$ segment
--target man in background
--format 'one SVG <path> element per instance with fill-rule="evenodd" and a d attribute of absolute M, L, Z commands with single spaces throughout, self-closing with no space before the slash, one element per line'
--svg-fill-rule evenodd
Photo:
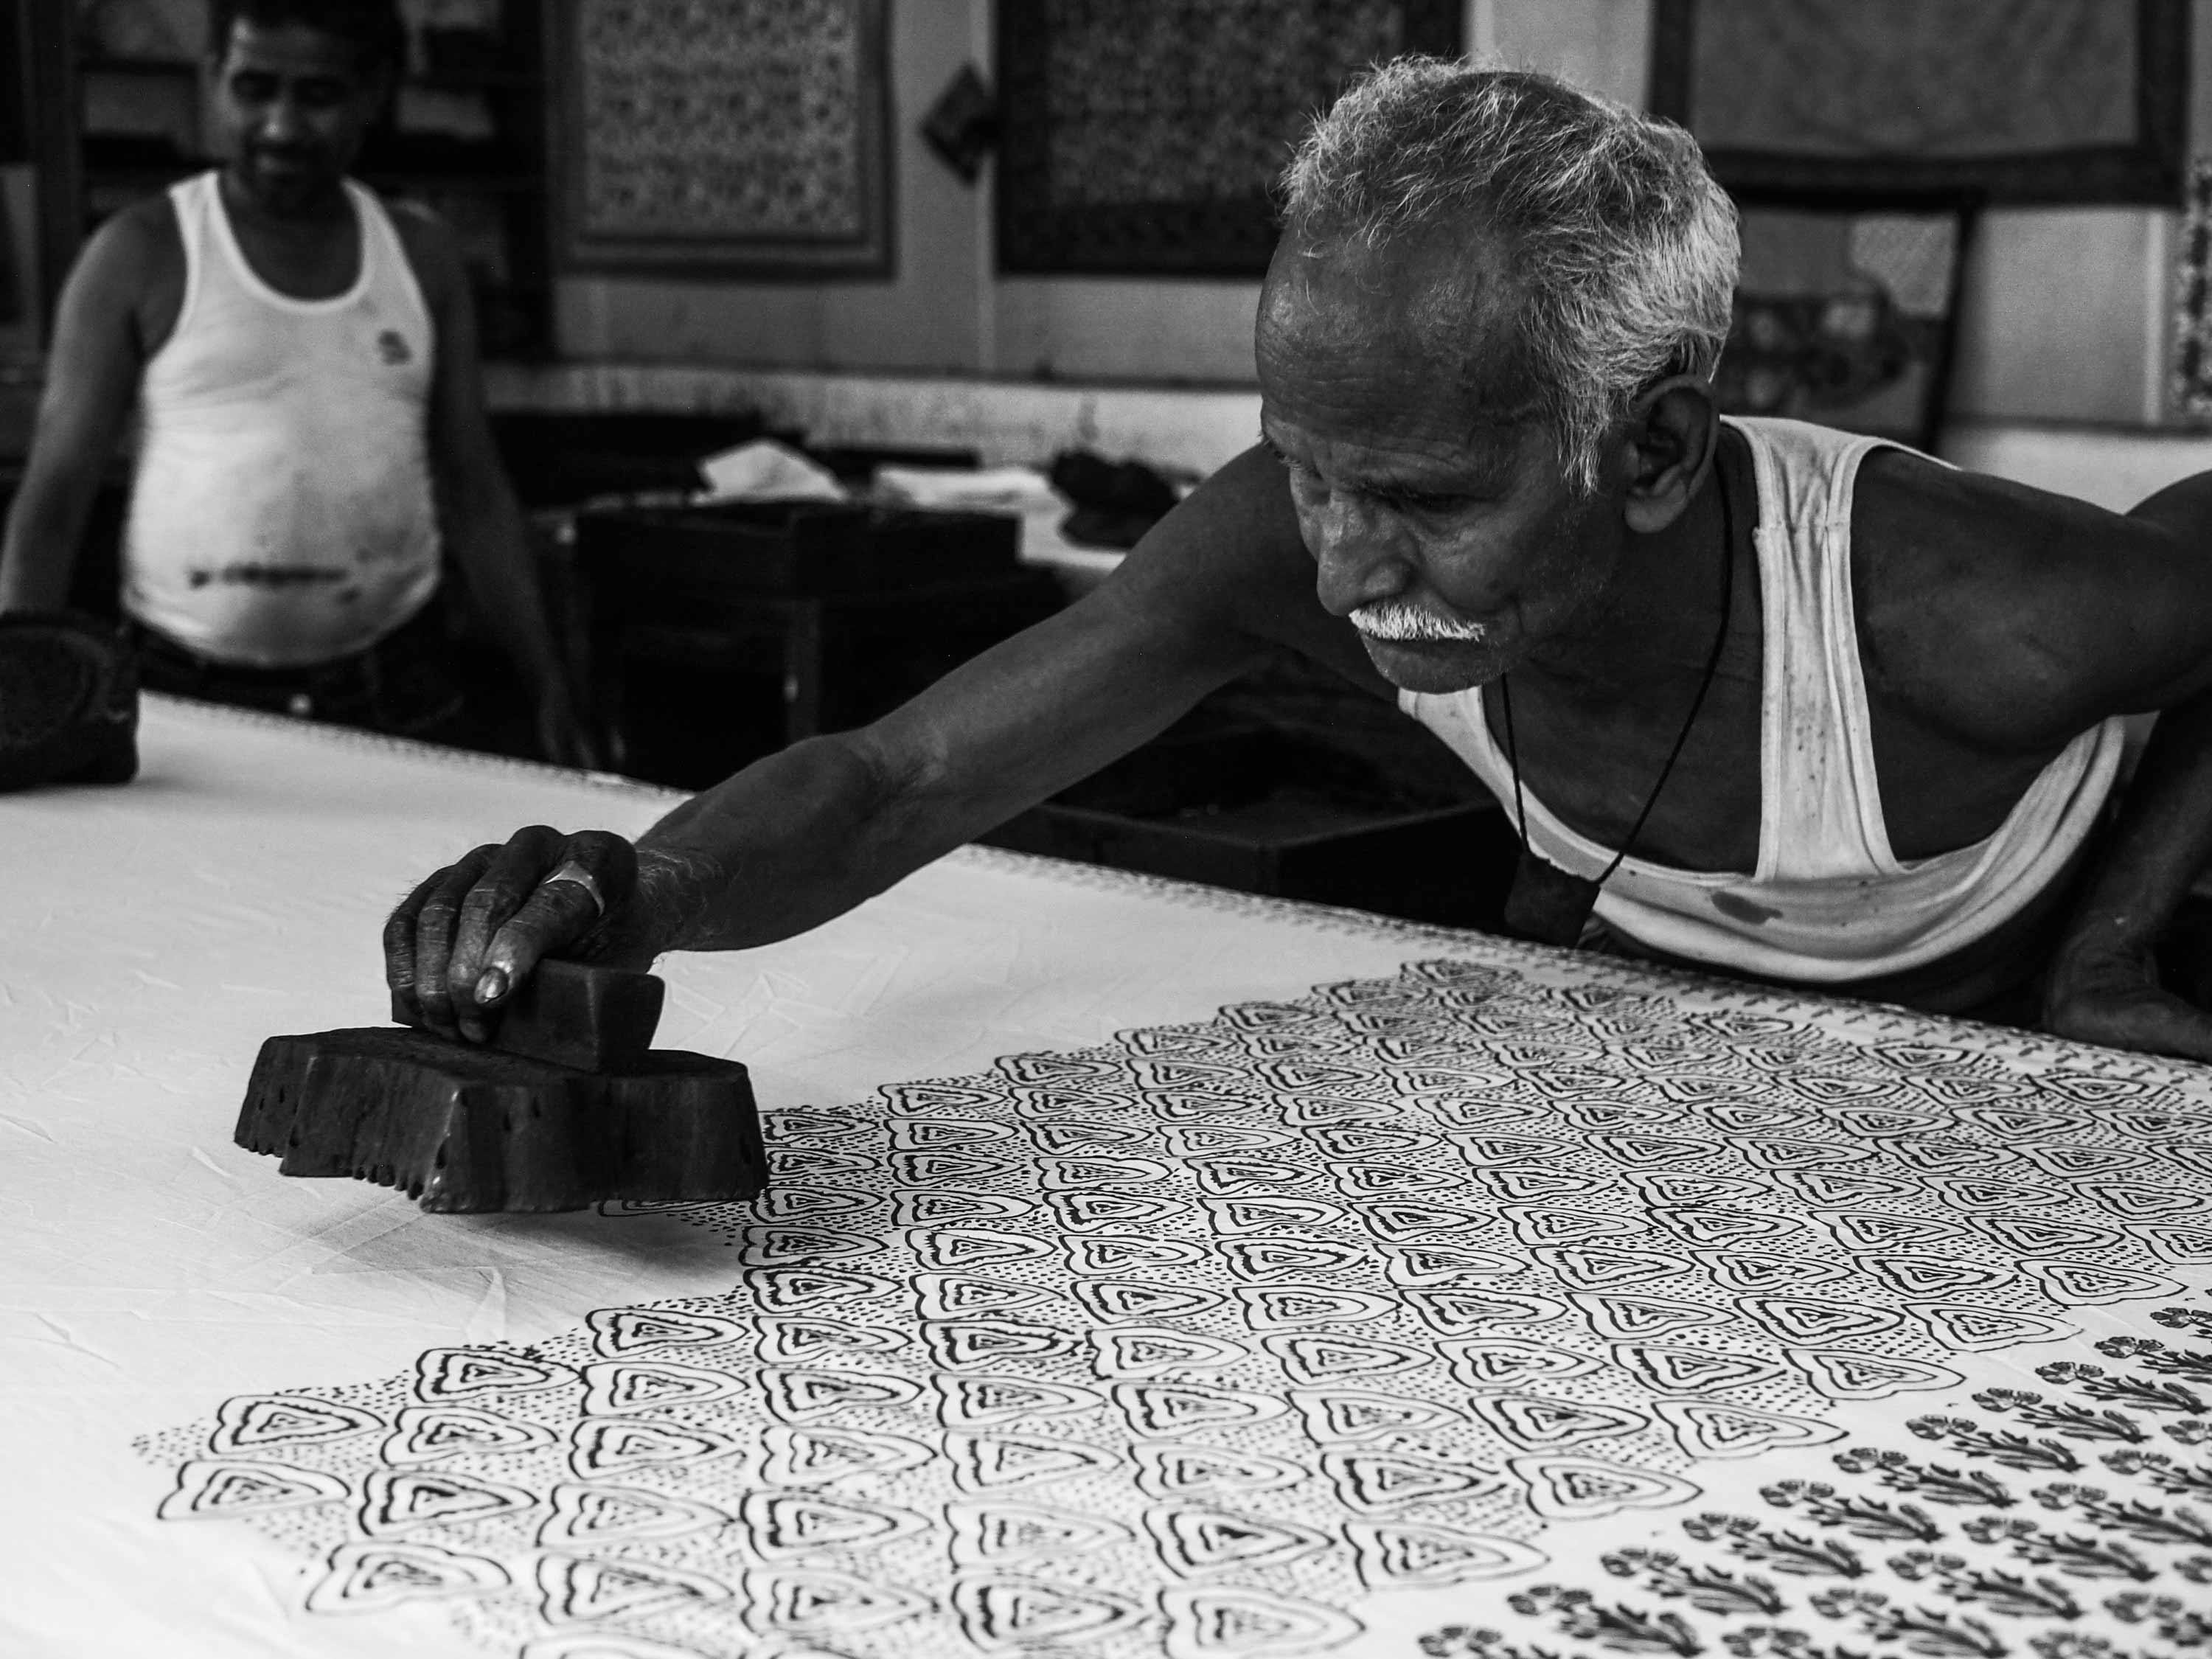
<path fill-rule="evenodd" d="M 461 701 L 434 600 L 447 551 L 533 700 L 539 745 L 551 760 L 592 763 L 544 617 L 520 512 L 500 467 L 485 418 L 467 279 L 449 230 L 424 210 L 380 200 L 347 175 L 403 62 L 404 32 L 393 0 L 214 0 L 210 33 L 211 118 L 224 163 L 112 216 L 88 241 L 61 295 L 33 448 L 0 545 L 0 613 L 63 606 L 91 502 L 135 406 L 141 428 L 122 551 L 121 605 L 148 687 L 435 739 L 461 732 Z"/>

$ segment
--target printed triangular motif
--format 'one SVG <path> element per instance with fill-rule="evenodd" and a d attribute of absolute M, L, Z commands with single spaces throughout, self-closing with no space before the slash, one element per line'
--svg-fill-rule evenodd
<path fill-rule="evenodd" d="M 1768 1381 L 1784 1375 L 1780 1367 L 1763 1358 L 1714 1350 L 1657 1344 L 1615 1345 L 1613 1357 L 1624 1367 L 1638 1374 L 1662 1393 L 1698 1394 Z"/>
<path fill-rule="evenodd" d="M 969 1644 L 990 1650 L 1035 1648 L 1038 1644 L 1057 1647 L 1073 1642 L 1087 1643 L 1136 1624 L 1145 1614 L 1134 1603 L 1103 1591 L 1007 1577 L 963 1576 L 954 1581 L 951 1597 Z"/>
<path fill-rule="evenodd" d="M 1365 1292 L 1315 1285 L 1239 1286 L 1234 1293 L 1243 1306 L 1246 1322 L 1255 1330 L 1269 1331 L 1315 1324 L 1354 1324 L 1387 1317 L 1396 1310 L 1389 1299 Z"/>
<path fill-rule="evenodd" d="M 1031 1285 L 969 1273 L 923 1273 L 915 1278 L 918 1309 L 924 1319 L 947 1319 L 990 1314 L 1029 1305 L 1045 1299 L 1047 1293 Z"/>
<path fill-rule="evenodd" d="M 1978 1289 L 1993 1288 L 2014 1278 L 2011 1271 L 1957 1257 L 1870 1254 L 1860 1259 L 1859 1267 L 1895 1291 L 1910 1297 Z"/>
<path fill-rule="evenodd" d="M 1654 1407 L 1672 1431 L 1678 1445 L 1692 1459 L 1747 1457 L 1781 1449 L 1826 1443 L 1842 1437 L 1845 1431 L 1837 1425 L 1718 1402 L 1660 1400 Z"/>
<path fill-rule="evenodd" d="M 1535 1381 L 1578 1376 L 1599 1369 L 1601 1363 L 1595 1357 L 1538 1342 L 1508 1338 L 1486 1337 L 1447 1340 L 1438 1345 L 1448 1358 L 1454 1377 L 1470 1389 L 1483 1391 L 1525 1384 Z"/>
<path fill-rule="evenodd" d="M 1305 1467 L 1291 1460 L 1207 1444 L 1139 1441 L 1132 1447 L 1138 1466 L 1137 1483 L 1140 1490 L 1153 1498 L 1206 1498 L 1278 1489 L 1296 1485 L 1309 1477 Z"/>
<path fill-rule="evenodd" d="M 1321 1468 L 1334 1485 L 1340 1501 L 1354 1512 L 1364 1514 L 1383 1512 L 1408 1504 L 1496 1492 L 1501 1484 L 1493 1472 L 1471 1466 L 1456 1466 L 1434 1461 L 1371 1453 L 1331 1450 L 1323 1452 Z"/>
<path fill-rule="evenodd" d="M 1054 1328 L 1013 1320 L 972 1319 L 924 1322 L 923 1339 L 933 1363 L 943 1369 L 956 1370 L 985 1367 L 1012 1359 L 1051 1359 L 1073 1352 L 1076 1341 L 1068 1333 Z"/>
<path fill-rule="evenodd" d="M 1258 1518 L 1212 1507 L 1162 1504 L 1146 1510 L 1143 1520 L 1164 1564 L 1180 1577 L 1231 1569 L 1257 1571 L 1298 1561 L 1329 1547 L 1328 1536 L 1290 1522 Z"/>
<path fill-rule="evenodd" d="M 1462 1420 L 1459 1413 L 1440 1403 L 1408 1397 L 1354 1390 L 1297 1390 L 1291 1395 L 1311 1438 L 1322 1442 L 1372 1439 L 1403 1432 L 1413 1432 Z"/>
<path fill-rule="evenodd" d="M 1352 1243 L 1326 1240 L 1238 1238 L 1223 1241 L 1218 1254 L 1231 1272 L 1243 1279 L 1266 1280 L 1345 1267 L 1366 1260 L 1370 1252 Z"/>
<path fill-rule="evenodd" d="M 816 1492 L 773 1492 L 757 1491 L 745 1493 L 741 1511 L 750 1548 L 772 1559 L 801 1558 L 825 1550 L 877 1545 L 927 1530 L 928 1523 L 917 1515 L 895 1507 Z"/>
<path fill-rule="evenodd" d="M 386 1428 L 384 1419 L 368 1411 L 345 1403 L 291 1395 L 272 1394 L 236 1396 L 226 1400 L 218 1409 L 216 1426 L 209 1437 L 209 1449 L 218 1457 L 234 1452 L 258 1452 L 269 1448 L 327 1443 Z"/>
<path fill-rule="evenodd" d="M 736 1451 L 739 1445 L 732 1437 L 711 1430 L 667 1426 L 645 1419 L 588 1419 L 579 1421 L 573 1430 L 569 1467 L 580 1480 L 586 1480 L 644 1469 L 684 1466 Z"/>
<path fill-rule="evenodd" d="M 1169 1268 L 1195 1264 L 1203 1255 L 1198 1247 L 1187 1242 L 1133 1235 L 1102 1234 L 1091 1237 L 1072 1237 L 1060 1241 L 1071 1270 L 1079 1275 L 1116 1275 L 1147 1268 Z"/>
<path fill-rule="evenodd" d="M 533 1493 L 519 1487 L 447 1470 L 397 1470 L 371 1469 L 365 1480 L 359 1519 L 362 1531 L 372 1536 L 391 1535 L 424 1527 L 476 1520 L 533 1509 L 538 1501 Z"/>
<path fill-rule="evenodd" d="M 502 1417 L 481 1409 L 455 1406 L 417 1406 L 404 1407 L 396 1415 L 393 1431 L 380 1446 L 379 1460 L 388 1464 L 420 1463 L 457 1454 L 512 1451 L 551 1444 L 553 1433 L 540 1425 Z"/>
<path fill-rule="evenodd" d="M 760 1320 L 759 1358 L 770 1364 L 827 1364 L 855 1354 L 890 1352 L 905 1346 L 909 1340 L 903 1333 L 884 1328 L 854 1324 L 837 1320 L 769 1317 Z"/>
<path fill-rule="evenodd" d="M 1832 1342 L 1847 1338 L 1869 1335 L 1896 1327 L 1901 1321 L 1897 1314 L 1885 1308 L 1814 1298 L 1778 1297 L 1740 1297 L 1735 1304 L 1755 1325 L 1788 1344 L 1800 1345 Z"/>
<path fill-rule="evenodd" d="M 944 1514 L 951 1528 L 951 1554 L 956 1569 L 1009 1566 L 1036 1560 L 1075 1561 L 1127 1540 L 1127 1528 L 1102 1517 L 1045 1506 L 997 1501 L 961 1500 L 946 1504 Z"/>
<path fill-rule="evenodd" d="M 643 1349 L 663 1346 L 690 1346 L 732 1342 L 746 1339 L 750 1334 L 736 1322 L 726 1318 L 647 1308 L 598 1309 L 587 1316 L 586 1325 L 593 1334 L 593 1350 L 605 1358 L 617 1358 Z"/>
<path fill-rule="evenodd" d="M 1609 1438 L 1633 1433 L 1649 1426 L 1650 1419 L 1639 1413 L 1602 1402 L 1560 1401 L 1532 1395 L 1498 1395 L 1475 1397 L 1469 1403 L 1471 1410 L 1504 1438 L 1526 1451 L 1563 1449 L 1595 1438 Z"/>
<path fill-rule="evenodd" d="M 963 1272 L 1000 1262 L 1034 1259 L 1050 1254 L 1050 1245 L 1036 1238 L 986 1229 L 941 1227 L 913 1235 L 908 1244 L 921 1267 L 935 1271 Z"/>
<path fill-rule="evenodd" d="M 1571 1286 L 1584 1290 L 1604 1291 L 1679 1276 L 1689 1270 L 1689 1264 L 1676 1256 L 1658 1252 L 1595 1245 L 1539 1248 L 1533 1253 Z"/>
<path fill-rule="evenodd" d="M 1293 1382 L 1310 1385 L 1401 1374 L 1432 1363 L 1429 1352 L 1408 1345 L 1340 1335 L 1330 1331 L 1273 1334 L 1262 1338 L 1261 1346 L 1277 1358 Z"/>
<path fill-rule="evenodd" d="M 1479 1282 L 1522 1271 L 1526 1264 L 1514 1257 L 1498 1253 L 1450 1245 L 1413 1243 L 1386 1247 L 1387 1272 L 1392 1284 L 1403 1287 L 1423 1288 L 1454 1286 L 1471 1279 Z"/>
<path fill-rule="evenodd" d="M 574 1381 L 574 1372 L 553 1364 L 491 1349 L 450 1347 L 428 1350 L 417 1358 L 416 1392 L 424 1401 L 447 1400 L 498 1392 L 529 1392 L 562 1386 Z"/>
<path fill-rule="evenodd" d="M 346 1482 L 327 1474 L 265 1461 L 231 1461 L 193 1459 L 180 1466 L 177 1486 L 160 1504 L 155 1515 L 162 1520 L 244 1515 L 349 1499 L 352 1492 Z"/>
<path fill-rule="evenodd" d="M 330 1555 L 325 1574 L 307 1592 L 304 1607 L 312 1613 L 376 1612 L 412 1600 L 462 1595 L 477 1595 L 503 1589 L 510 1583 L 507 1570 L 495 1559 L 447 1550 L 432 1544 L 397 1540 L 342 1543 Z"/>
<path fill-rule="evenodd" d="M 1205 1334 L 1163 1326 L 1097 1328 L 1088 1333 L 1099 1373 L 1104 1376 L 1145 1377 L 1168 1372 L 1202 1372 L 1219 1370 L 1250 1358 L 1249 1351 L 1237 1343 Z"/>
<path fill-rule="evenodd" d="M 1039 1417 L 1073 1414 L 1103 1406 L 1103 1398 L 1089 1389 L 1071 1384 L 1018 1376 L 972 1376 L 940 1374 L 931 1380 L 940 1398 L 939 1419 L 949 1428 L 990 1427 Z"/>
<path fill-rule="evenodd" d="M 2106 1305 L 2124 1301 L 2184 1295 L 2185 1287 L 2176 1279 L 2134 1269 L 2108 1267 L 2097 1263 L 2067 1261 L 2030 1261 L 2022 1266 L 2039 1281 L 2047 1297 L 2063 1305 Z"/>
<path fill-rule="evenodd" d="M 1369 1589 L 1440 1589 L 1510 1577 L 1541 1566 L 1547 1559 L 1542 1551 L 1521 1541 L 1401 1522 L 1350 1522 L 1346 1524 L 1345 1534 L 1354 1548 L 1360 1582 Z"/>
<path fill-rule="evenodd" d="M 1162 1591 L 1161 1605 L 1169 1620 L 1164 1659 L 1272 1659 L 1322 1653 L 1344 1644 L 1361 1633 L 1362 1625 L 1348 1613 L 1271 1590 L 1261 1591 L 1219 1587 L 1175 1588 Z"/>
<path fill-rule="evenodd" d="M 745 1285 L 757 1308 L 770 1314 L 808 1311 L 840 1303 L 891 1297 L 898 1288 L 889 1279 L 869 1273 L 809 1267 L 754 1270 L 745 1274 Z"/>
<path fill-rule="evenodd" d="M 571 1544 L 588 1547 L 600 1540 L 638 1540 L 670 1537 L 727 1524 L 729 1515 L 704 1503 L 655 1490 L 558 1482 L 550 1491 L 552 1513 L 541 1525 L 535 1540 L 540 1547 Z"/>
<path fill-rule="evenodd" d="M 748 1575 L 746 1587 L 750 1618 L 766 1634 L 793 1632 L 804 1637 L 830 1639 L 896 1623 L 933 1612 L 933 1602 L 926 1596 L 875 1580 L 834 1571 L 786 1570 L 767 1575 Z"/>
<path fill-rule="evenodd" d="M 1674 1237 L 1695 1246 L 1727 1245 L 1784 1236 L 1800 1231 L 1802 1224 L 1791 1218 L 1718 1207 L 1655 1209 L 1652 1213 L 1654 1222 Z"/>
<path fill-rule="evenodd" d="M 1339 1206 L 1318 1200 L 1285 1197 L 1270 1198 L 1209 1198 L 1204 1200 L 1214 1232 L 1228 1237 L 1242 1234 L 1273 1235 L 1309 1227 L 1330 1228 L 1342 1221 L 1345 1213 Z"/>
<path fill-rule="evenodd" d="M 1726 1322 L 1726 1312 L 1706 1304 L 1666 1298 L 1574 1291 L 1570 1298 L 1588 1316 L 1596 1334 L 1611 1340 L 1635 1341 L 1669 1335 L 1682 1330 Z"/>
<path fill-rule="evenodd" d="M 1540 1453 L 1510 1459 L 1508 1468 L 1526 1486 L 1531 1508 L 1547 1520 L 1591 1520 L 1626 1510 L 1672 1507 L 1692 1502 L 1700 1495 L 1700 1488 L 1686 1480 L 1658 1472 L 1578 1455 Z"/>
<path fill-rule="evenodd" d="M 1966 1304 L 1929 1302 L 1910 1304 L 1910 1311 L 1923 1321 L 1940 1344 L 1955 1352 L 1986 1352 L 2021 1344 L 2057 1340 L 2076 1334 L 2078 1328 L 2069 1322 L 2052 1316 Z"/>
<path fill-rule="evenodd" d="M 1792 1348 L 1785 1350 L 1785 1357 L 1821 1394 L 1834 1400 L 1881 1400 L 1905 1392 L 1944 1389 L 1963 1385 L 1965 1379 L 1958 1371 L 1928 1362 L 1845 1349 Z"/>
<path fill-rule="evenodd" d="M 1284 1405 L 1271 1395 L 1188 1385 L 1120 1382 L 1112 1385 L 1109 1395 L 1136 1436 L 1146 1438 L 1169 1437 L 1230 1424 L 1263 1420 L 1281 1414 Z"/>
<path fill-rule="evenodd" d="M 1399 1299 L 1430 1328 L 1445 1336 L 1465 1336 L 1500 1322 L 1539 1322 L 1559 1316 L 1565 1310 L 1558 1303 L 1545 1297 L 1445 1289 L 1425 1290 L 1407 1289 Z"/>
<path fill-rule="evenodd" d="M 1113 1451 L 1081 1443 L 1030 1437 L 948 1435 L 944 1444 L 953 1468 L 955 1482 L 963 1491 L 973 1492 L 993 1491 L 1112 1467 L 1118 1460 Z"/>
<path fill-rule="evenodd" d="M 886 1475 L 924 1465 L 933 1455 L 927 1445 L 903 1436 L 822 1425 L 802 1427 L 774 1425 L 762 1431 L 760 1439 L 767 1452 L 762 1468 L 763 1479 L 777 1486 L 812 1486 L 850 1475 Z"/>
<path fill-rule="evenodd" d="M 672 1405 L 695 1405 L 732 1396 L 745 1386 L 740 1378 L 730 1373 L 672 1362 L 604 1361 L 588 1364 L 582 1369 L 586 1390 L 583 1410 L 588 1415 L 619 1414 Z"/>
<path fill-rule="evenodd" d="M 890 1375 L 844 1370 L 764 1367 L 757 1373 L 769 1411 L 781 1422 L 799 1424 L 860 1407 L 896 1406 L 909 1403 L 921 1395 L 920 1386 L 908 1379 Z"/>
<path fill-rule="evenodd" d="M 1854 1210 L 1820 1211 L 1818 1218 L 1851 1255 L 1879 1251 L 1919 1249 L 1968 1236 L 1960 1224 L 1923 1218 L 1893 1215 L 1884 1212 Z"/>
<path fill-rule="evenodd" d="M 1218 1291 L 1162 1282 L 1127 1279 L 1103 1279 L 1076 1281 L 1068 1286 L 1070 1294 L 1094 1320 L 1103 1322 L 1178 1317 L 1221 1304 L 1226 1298 Z"/>

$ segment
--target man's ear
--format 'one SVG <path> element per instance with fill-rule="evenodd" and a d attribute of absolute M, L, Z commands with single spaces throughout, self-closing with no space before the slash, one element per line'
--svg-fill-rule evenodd
<path fill-rule="evenodd" d="M 1623 513 L 1628 529 L 1641 535 L 1666 530 L 1685 511 L 1714 466 L 1720 424 L 1710 384 L 1700 376 L 1683 374 L 1669 377 L 1648 388 L 1632 404 L 1626 423 Z"/>

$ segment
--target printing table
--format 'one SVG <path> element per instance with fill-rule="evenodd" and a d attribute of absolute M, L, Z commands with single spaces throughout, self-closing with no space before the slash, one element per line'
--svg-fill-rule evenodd
<path fill-rule="evenodd" d="M 1591 1655 L 2112 1659 L 2201 1646 L 2212 1589 L 2212 1102 L 2203 1070 L 998 853 L 957 854 L 807 939 L 743 956 L 672 958 L 662 1043 L 744 1059 L 765 1109 L 776 1183 L 756 1205 L 567 1216 L 433 1218 L 364 1183 L 289 1181 L 228 1138 L 258 1041 L 377 1017 L 380 915 L 421 872 L 527 821 L 641 830 L 673 798 L 641 787 L 149 699 L 137 784 L 0 799 L 0 1431 L 10 1478 L 0 1514 L 0 1654 L 34 1656 L 522 1656 L 524 1659 L 960 1659 L 994 1655 L 1491 1659 Z"/>

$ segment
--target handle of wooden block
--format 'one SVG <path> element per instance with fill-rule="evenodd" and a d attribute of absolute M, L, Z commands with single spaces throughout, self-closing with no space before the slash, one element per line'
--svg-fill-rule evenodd
<path fill-rule="evenodd" d="M 555 959 L 543 960 L 511 994 L 495 1018 L 489 1045 L 504 1051 L 590 1072 L 604 1073 L 635 1069 L 649 1050 L 665 999 L 665 982 L 649 973 Z M 419 1010 L 394 994 L 392 1017 L 398 1024 L 422 1025 Z"/>

